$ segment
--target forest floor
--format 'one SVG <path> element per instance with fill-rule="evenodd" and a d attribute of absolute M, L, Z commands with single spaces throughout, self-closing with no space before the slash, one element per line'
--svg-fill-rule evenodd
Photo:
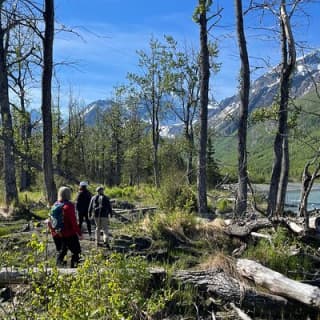
<path fill-rule="evenodd" d="M 102 246 L 96 247 L 95 241 L 90 241 L 86 228 L 86 223 L 83 224 L 83 240 L 80 241 L 82 250 L 81 258 L 82 262 L 91 257 L 93 252 L 100 252 L 106 259 L 114 253 L 119 253 L 128 256 L 137 256 L 144 257 L 151 267 L 157 265 L 166 269 L 170 268 L 176 272 L 183 270 L 213 270 L 225 272 L 223 276 L 225 283 L 220 290 L 216 282 L 216 291 L 212 289 L 215 274 L 211 280 L 205 272 L 201 286 L 195 282 L 198 291 L 202 286 L 205 291 L 196 293 L 194 300 L 203 316 L 179 315 L 165 311 L 166 319 L 281 319 L 320 319 L 317 309 L 303 304 L 285 296 L 285 304 L 293 310 L 284 310 L 279 307 L 283 302 L 282 297 L 272 299 L 264 302 L 264 307 L 260 306 L 261 299 L 267 299 L 262 296 L 259 286 L 256 296 L 256 302 L 249 301 L 247 306 L 241 302 L 245 298 L 235 291 L 234 282 L 241 278 L 240 286 L 249 284 L 239 275 L 235 275 L 235 264 L 238 258 L 249 258 L 283 274 L 287 277 L 297 280 L 310 281 L 316 280 L 320 264 L 320 258 L 319 253 L 320 241 L 316 239 L 307 242 L 303 239 L 292 234 L 286 228 L 265 226 L 257 235 L 250 234 L 238 236 L 227 232 L 227 222 L 230 212 L 216 216 L 212 219 L 204 219 L 192 214 L 165 213 L 161 211 L 146 213 L 132 214 L 129 209 L 126 213 L 113 217 L 110 224 L 110 239 L 111 249 Z M 33 238 L 46 243 L 45 255 L 38 256 L 42 259 L 54 261 L 56 254 L 55 246 L 43 218 L 37 218 L 36 210 L 32 219 L 23 219 L 9 220 L 4 217 L 0 220 L 0 252 L 10 252 L 17 257 L 15 261 L 24 265 L 26 256 L 35 249 L 29 245 Z M 231 225 L 246 229 L 246 221 L 235 222 Z M 275 314 L 270 313 L 270 302 L 274 304 L 273 310 L 282 309 Z M 244 308 L 244 315 L 238 310 L 233 308 L 233 303 L 239 308 Z M 165 319 L 157 316 L 142 319 Z M 248 217 L 247 223 L 252 223 L 252 217 Z M 67 260 L 69 266 L 70 256 L 68 251 Z M 231 275 L 233 280 L 227 281 Z M 269 292 L 266 288 L 261 292 Z M 124 223 L 123 218 L 128 219 Z M 0 261 L 1 267 L 4 261 Z M 170 309 L 174 309 L 170 303 Z"/>

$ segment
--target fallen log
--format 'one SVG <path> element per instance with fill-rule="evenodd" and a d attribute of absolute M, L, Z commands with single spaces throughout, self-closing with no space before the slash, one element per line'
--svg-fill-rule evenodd
<path fill-rule="evenodd" d="M 234 305 L 234 303 L 230 303 L 230 306 L 237 314 L 242 320 L 252 320 L 252 318 L 250 317 L 244 312 L 239 308 Z"/>
<path fill-rule="evenodd" d="M 53 270 L 52 268 L 48 268 L 44 270 L 42 269 L 37 268 L 25 269 L 21 269 L 7 268 L 5 267 L 0 269 L 0 286 L 4 285 L 8 285 L 17 284 L 27 283 L 30 278 L 31 273 L 32 274 L 50 274 L 54 271 Z M 58 270 L 60 274 L 65 275 L 70 275 L 74 274 L 78 271 L 77 270 L 73 268 L 59 268 Z"/>
<path fill-rule="evenodd" d="M 259 233 L 255 232 L 251 232 L 250 236 L 251 235 L 253 237 L 266 239 L 267 240 L 271 243 L 272 241 L 272 237 L 270 235 L 266 234 Z"/>
<path fill-rule="evenodd" d="M 259 314 L 272 315 L 276 317 L 282 313 L 285 314 L 287 310 L 293 308 L 287 308 L 288 304 L 288 300 L 282 297 L 258 291 L 236 278 L 229 275 L 220 268 L 215 268 L 215 269 L 195 271 L 197 270 L 185 270 L 174 273 L 173 278 L 184 284 L 192 284 L 201 292 L 207 296 L 211 297 L 216 306 L 223 308 L 226 304 L 233 303 L 238 306 L 240 306 L 254 314 L 255 310 L 259 310 Z"/>
<path fill-rule="evenodd" d="M 247 237 L 251 232 L 260 230 L 261 229 L 265 228 L 269 228 L 273 226 L 270 220 L 266 218 L 262 218 L 260 219 L 250 220 L 250 221 L 240 224 L 236 223 L 228 225 L 225 229 L 224 232 L 229 235 L 232 236 L 243 238 Z"/>
<path fill-rule="evenodd" d="M 254 261 L 246 259 L 238 259 L 236 263 L 236 267 L 239 274 L 248 279 L 253 280 L 256 284 L 265 288 L 269 290 L 272 294 L 283 296 L 303 303 L 312 307 L 320 308 L 320 289 L 314 286 L 296 281 L 288 278 L 281 274 L 277 272 L 265 267 L 258 263 Z"/>

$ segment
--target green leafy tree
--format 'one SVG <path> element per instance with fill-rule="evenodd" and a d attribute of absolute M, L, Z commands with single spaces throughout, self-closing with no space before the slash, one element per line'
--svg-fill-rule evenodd
<path fill-rule="evenodd" d="M 152 37 L 149 44 L 150 52 L 138 51 L 139 60 L 140 74 L 129 73 L 128 78 L 131 82 L 132 86 L 136 88 L 139 96 L 141 106 L 146 110 L 151 128 L 151 137 L 153 149 L 153 161 L 154 183 L 158 188 L 160 185 L 160 165 L 158 155 L 160 143 L 160 130 L 161 120 L 164 110 L 164 99 L 167 94 L 167 76 L 170 72 L 170 61 L 167 50 L 166 45 L 157 40 Z"/>

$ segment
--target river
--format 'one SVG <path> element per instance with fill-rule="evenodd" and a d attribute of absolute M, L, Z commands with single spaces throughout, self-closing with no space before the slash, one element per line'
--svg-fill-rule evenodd
<path fill-rule="evenodd" d="M 301 191 L 301 184 L 295 183 L 289 183 L 288 185 L 285 203 L 286 203 L 285 209 L 297 212 L 300 201 Z M 314 184 L 313 188 L 309 196 L 308 201 L 308 210 L 319 209 L 320 209 L 320 184 Z M 268 185 L 255 185 L 256 190 L 260 192 L 267 193 L 268 191 Z"/>

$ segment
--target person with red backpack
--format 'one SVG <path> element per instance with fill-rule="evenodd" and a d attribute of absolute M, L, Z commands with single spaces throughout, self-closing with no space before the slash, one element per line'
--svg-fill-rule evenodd
<path fill-rule="evenodd" d="M 72 254 L 71 259 L 71 268 L 75 267 L 79 264 L 81 249 L 79 239 L 82 239 L 81 231 L 77 222 L 74 204 L 70 201 L 71 197 L 71 192 L 70 188 L 62 186 L 58 191 L 58 199 L 51 210 L 51 218 L 48 223 L 49 228 L 53 237 L 56 246 L 57 252 L 57 256 L 56 260 L 57 266 L 65 266 L 64 259 L 66 255 L 68 250 L 70 250 Z M 59 206 L 61 210 L 62 219 L 58 218 L 59 210 Z M 52 211 L 54 210 L 57 218 L 53 219 L 52 216 L 53 216 Z M 62 220 L 61 222 L 57 223 L 56 219 L 57 220 Z"/>
<path fill-rule="evenodd" d="M 88 189 L 87 190 L 88 183 L 85 181 L 81 181 L 79 187 L 79 191 L 76 200 L 76 210 L 78 215 L 79 221 L 79 227 L 82 232 L 82 225 L 84 220 L 85 220 L 90 240 L 93 240 L 91 236 L 91 224 L 90 220 L 88 216 L 88 210 L 90 202 L 92 195 Z"/>

